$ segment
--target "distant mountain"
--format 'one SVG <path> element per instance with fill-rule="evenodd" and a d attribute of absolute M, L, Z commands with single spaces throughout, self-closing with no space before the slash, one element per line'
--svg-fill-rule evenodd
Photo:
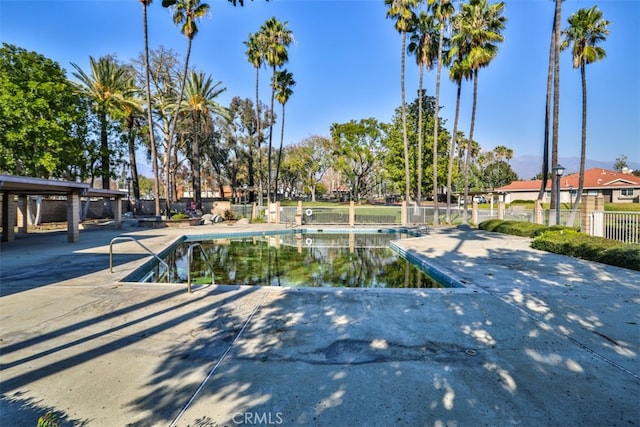
<path fill-rule="evenodd" d="M 515 157 L 510 160 L 511 167 L 518 175 L 521 180 L 529 180 L 541 172 L 542 162 L 542 156 L 532 155 L 524 155 Z M 578 173 L 580 166 L 580 157 L 560 157 L 559 162 L 565 169 L 565 174 Z M 585 169 L 598 168 L 602 168 L 612 170 L 615 160 L 603 161 L 587 159 L 585 165 Z M 640 163 L 628 162 L 628 168 L 635 170 L 640 169 Z"/>

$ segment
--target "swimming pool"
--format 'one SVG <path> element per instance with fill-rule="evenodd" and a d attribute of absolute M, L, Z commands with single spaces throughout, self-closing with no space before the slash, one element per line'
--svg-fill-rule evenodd
<path fill-rule="evenodd" d="M 125 281 L 172 283 L 185 283 L 189 280 L 196 284 L 303 287 L 404 288 L 430 288 L 455 287 L 453 283 L 429 275 L 416 261 L 391 248 L 391 242 L 420 235 L 414 231 L 406 229 L 358 230 L 303 230 L 298 229 L 276 232 L 244 233 L 227 233 L 185 236 L 159 255 L 169 268 L 156 261 L 152 261 L 131 274 Z"/>

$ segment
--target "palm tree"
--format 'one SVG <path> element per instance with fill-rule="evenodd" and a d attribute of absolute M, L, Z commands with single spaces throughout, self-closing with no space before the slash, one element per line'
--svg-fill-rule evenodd
<path fill-rule="evenodd" d="M 457 87 L 456 104 L 449 156 L 447 179 L 447 199 L 446 222 L 451 224 L 451 199 L 453 175 L 453 166 L 456 155 L 457 138 L 462 84 L 463 79 L 467 80 L 471 78 L 471 70 L 468 64 L 467 55 L 468 46 L 464 45 L 464 40 L 453 36 L 451 47 L 448 56 L 448 60 L 451 64 L 449 70 L 450 79 L 454 81 Z M 457 31 L 456 26 L 459 25 L 459 18 L 453 17 L 454 31 Z"/>
<path fill-rule="evenodd" d="M 149 139 L 153 178 L 153 184 L 155 199 L 155 215 L 160 215 L 159 180 L 159 176 L 157 162 L 157 149 L 154 130 L 152 109 L 150 85 L 150 71 L 149 54 L 148 31 L 148 17 L 147 15 L 148 7 L 154 0 L 139 0 L 143 7 L 144 48 L 145 83 L 147 110 L 147 116 L 149 135 Z"/>
<path fill-rule="evenodd" d="M 224 117 L 228 117 L 228 113 L 226 109 L 218 104 L 214 99 L 227 89 L 219 86 L 223 83 L 219 82 L 214 84 L 210 76 L 205 77 L 204 73 L 192 71 L 186 83 L 185 96 L 186 111 L 188 111 L 191 117 L 193 125 L 192 146 L 190 152 L 192 170 L 194 199 L 197 209 L 201 209 L 202 205 L 201 200 L 201 180 L 200 143 L 199 136 L 202 130 L 202 122 L 211 123 L 211 113 Z"/>
<path fill-rule="evenodd" d="M 496 43 L 504 40 L 501 32 L 504 28 L 505 19 L 502 15 L 505 3 L 501 2 L 489 5 L 487 0 L 470 0 L 470 3 L 463 4 L 459 16 L 459 31 L 452 38 L 457 43 L 470 46 L 467 57 L 467 65 L 472 74 L 474 85 L 469 141 L 473 141 L 473 135 L 477 102 L 477 89 L 479 69 L 488 65 L 498 52 Z M 468 176 L 470 157 L 470 151 L 467 150 L 464 165 L 465 182 L 464 187 L 464 199 L 463 222 L 467 221 L 468 213 L 466 207 L 468 195 Z"/>
<path fill-rule="evenodd" d="M 580 9 L 568 18 L 569 27 L 562 32 L 563 39 L 561 45 L 561 49 L 565 49 L 571 45 L 572 49 L 573 68 L 580 68 L 582 88 L 582 122 L 581 153 L 578 191 L 572 214 L 571 223 L 579 204 L 584 185 L 584 175 L 586 155 L 587 120 L 587 98 L 586 65 L 593 63 L 605 57 L 606 53 L 604 49 L 597 45 L 605 40 L 609 32 L 608 28 L 610 21 L 603 19 L 603 13 L 595 6 L 588 9 Z"/>
<path fill-rule="evenodd" d="M 282 117 L 281 128 L 280 143 L 277 160 L 275 180 L 275 188 L 274 193 L 277 198 L 278 182 L 278 178 L 280 169 L 284 135 L 285 113 L 285 106 L 293 92 L 292 88 L 296 83 L 292 74 L 285 69 L 277 72 L 275 83 L 276 83 L 276 93 L 275 98 L 282 106 Z"/>
<path fill-rule="evenodd" d="M 255 116 L 256 120 L 256 137 L 257 139 L 256 146 L 259 153 L 262 140 L 260 108 L 259 91 L 259 71 L 264 62 L 264 34 L 260 32 L 257 32 L 253 34 L 249 34 L 249 41 L 242 42 L 248 47 L 245 53 L 250 63 L 255 67 L 256 71 L 255 96 L 255 106 L 256 112 Z M 253 187 L 254 178 L 252 173 L 249 177 L 251 187 Z M 260 179 L 260 194 L 262 194 L 262 182 Z M 259 157 L 258 168 L 261 169 L 260 161 L 261 157 Z M 262 205 L 262 196 L 259 199 L 259 204 Z"/>
<path fill-rule="evenodd" d="M 418 115 L 418 153 L 417 176 L 417 191 L 416 198 L 419 205 L 422 199 L 422 173 L 423 167 L 422 163 L 423 137 L 422 133 L 423 127 L 423 119 L 422 115 L 423 111 L 422 103 L 423 99 L 423 76 L 425 67 L 430 70 L 434 67 L 437 57 L 436 30 L 434 16 L 421 12 L 416 18 L 416 22 L 410 37 L 410 41 L 407 50 L 409 54 L 414 54 L 416 58 L 416 62 L 419 67 Z"/>
<path fill-rule="evenodd" d="M 138 94 L 130 91 L 124 99 L 125 102 L 121 105 L 125 126 L 127 130 L 127 140 L 129 159 L 130 173 L 129 177 L 131 180 L 134 197 L 134 205 L 137 209 L 140 204 L 140 189 L 136 158 L 136 148 L 135 144 L 136 136 L 135 129 L 139 124 L 140 115 L 143 111 L 142 102 L 137 96 Z M 130 85 L 135 86 L 135 75 L 133 70 L 129 68 L 130 72 L 129 78 L 131 79 Z M 130 201 L 128 206 L 130 207 Z"/>
<path fill-rule="evenodd" d="M 288 47 L 293 41 L 293 36 L 291 31 L 287 27 L 288 22 L 282 22 L 273 17 L 263 24 L 260 31 L 263 35 L 264 45 L 263 44 L 265 61 L 272 67 L 272 88 L 270 109 L 273 113 L 275 96 L 276 78 L 276 69 L 284 64 L 288 61 Z M 272 137 L 274 120 L 270 120 L 270 127 L 267 160 L 268 164 L 267 169 L 267 204 L 269 205 L 271 200 L 270 196 L 271 192 L 271 179 Z"/>
<path fill-rule="evenodd" d="M 442 64 L 442 57 L 444 41 L 445 25 L 454 12 L 454 8 L 450 0 L 427 0 L 439 24 L 439 36 L 437 62 L 436 90 L 434 116 L 434 132 L 433 155 L 433 175 L 434 225 L 439 225 L 438 198 L 438 159 L 439 109 L 440 83 Z"/>
<path fill-rule="evenodd" d="M 180 25 L 182 34 L 186 36 L 188 42 L 185 60 L 176 108 L 173 114 L 172 121 L 169 131 L 167 143 L 167 157 L 165 161 L 167 180 L 167 211 L 169 211 L 170 183 L 170 157 L 172 142 L 174 137 L 182 101 L 184 94 L 188 71 L 189 61 L 193 39 L 198 32 L 196 21 L 206 15 L 210 8 L 208 4 L 204 3 L 200 3 L 200 0 L 163 0 L 162 7 L 173 7 L 173 21 L 175 25 Z"/>
<path fill-rule="evenodd" d="M 401 108 L 404 154 L 405 172 L 405 201 L 409 204 L 411 200 L 410 193 L 410 177 L 409 154 L 407 131 L 406 107 L 405 94 L 405 86 L 404 82 L 405 76 L 405 66 L 406 34 L 412 30 L 412 26 L 415 21 L 415 14 L 413 10 L 419 5 L 420 0 L 385 0 L 385 5 L 389 6 L 386 17 L 395 19 L 395 28 L 401 35 L 401 71 L 400 75 L 401 95 L 402 102 Z"/>
<path fill-rule="evenodd" d="M 130 98 L 136 90 L 129 71 L 126 67 L 120 66 L 110 55 L 96 60 L 92 57 L 89 58 L 91 73 L 87 75 L 76 63 L 71 64 L 77 70 L 73 74 L 80 82 L 74 84 L 79 91 L 90 99 L 97 115 L 100 127 L 100 148 L 102 188 L 109 189 L 111 176 L 110 163 L 110 156 L 111 152 L 108 142 L 108 128 L 110 116 L 117 110 L 131 103 Z"/>

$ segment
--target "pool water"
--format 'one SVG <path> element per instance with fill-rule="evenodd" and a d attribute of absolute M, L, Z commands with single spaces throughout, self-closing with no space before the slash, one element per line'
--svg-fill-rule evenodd
<path fill-rule="evenodd" d="M 146 273 L 141 281 L 179 283 L 187 283 L 187 258 L 189 246 L 198 243 L 192 249 L 191 282 L 204 284 L 303 287 L 409 288 L 438 288 L 444 286 L 430 277 L 414 264 L 399 255 L 390 248 L 390 241 L 411 237 L 405 232 L 342 233 L 332 232 L 297 232 L 293 233 L 264 234 L 233 236 L 200 240 L 195 237 L 186 238 L 163 257 L 169 266 L 168 275 L 163 266 L 156 265 Z"/>

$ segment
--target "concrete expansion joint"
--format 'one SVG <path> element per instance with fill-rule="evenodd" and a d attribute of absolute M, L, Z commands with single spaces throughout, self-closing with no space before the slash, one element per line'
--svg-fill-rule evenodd
<path fill-rule="evenodd" d="M 487 290 L 488 294 L 496 298 L 513 307 L 537 323 L 545 329 L 550 331 L 559 337 L 567 339 L 577 346 L 590 353 L 594 356 L 609 364 L 623 372 L 630 375 L 636 380 L 640 381 L 640 375 L 631 371 L 583 343 L 573 337 L 567 333 L 560 332 L 554 327 L 538 317 L 519 306 L 511 302 L 492 292 Z M 603 337 L 616 345 L 615 341 L 608 337 Z M 597 332 L 591 331 L 597 334 Z"/>
<path fill-rule="evenodd" d="M 271 293 L 267 289 L 260 298 L 258 302 L 249 315 L 240 330 L 219 359 L 207 374 L 186 404 L 170 424 L 170 427 L 174 427 L 180 419 L 193 403 L 208 381 L 213 376 L 243 333 L 266 298 Z"/>

